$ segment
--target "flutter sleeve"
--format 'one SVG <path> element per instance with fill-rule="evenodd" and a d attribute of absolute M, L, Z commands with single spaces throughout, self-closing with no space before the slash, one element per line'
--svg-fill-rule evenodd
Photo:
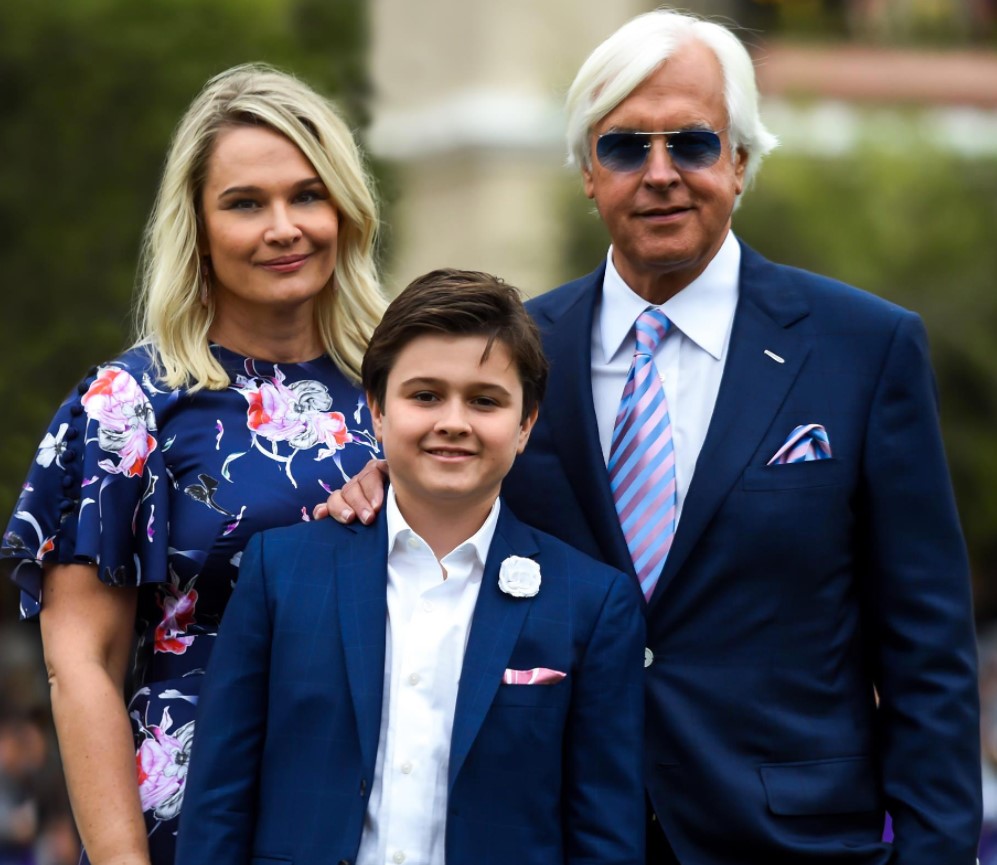
<path fill-rule="evenodd" d="M 21 589 L 21 618 L 32 618 L 41 611 L 42 565 L 78 563 L 96 565 L 99 578 L 106 584 L 120 586 L 167 580 L 167 478 L 152 401 L 132 371 L 117 361 L 94 370 L 58 410 L 37 451 L 0 548 L 0 565 Z"/>

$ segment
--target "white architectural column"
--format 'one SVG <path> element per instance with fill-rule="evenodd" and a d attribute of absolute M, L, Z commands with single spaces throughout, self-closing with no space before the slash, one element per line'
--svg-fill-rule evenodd
<path fill-rule="evenodd" d="M 435 267 L 454 266 L 495 272 L 532 295 L 551 288 L 564 278 L 560 260 L 563 238 L 559 207 L 568 184 L 579 184 L 576 172 L 565 169 L 561 101 L 583 57 L 623 22 L 655 5 L 644 0 L 614 0 L 613 4 L 591 0 L 371 0 L 371 74 L 374 86 L 373 121 L 367 141 L 374 154 L 393 163 L 397 182 L 386 210 L 391 222 L 391 249 L 385 265 L 385 285 L 393 294 L 414 277 Z"/>

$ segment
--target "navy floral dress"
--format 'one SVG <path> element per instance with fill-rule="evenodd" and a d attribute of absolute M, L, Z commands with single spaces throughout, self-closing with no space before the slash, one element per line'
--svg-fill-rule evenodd
<path fill-rule="evenodd" d="M 41 443 L 4 538 L 0 561 L 21 589 L 21 617 L 33 618 L 41 608 L 41 562 L 96 564 L 99 579 L 112 586 L 139 586 L 136 665 L 128 711 L 134 728 L 139 789 L 147 823 L 153 865 L 171 865 L 193 733 L 199 686 L 219 622 L 236 580 L 241 555 L 249 537 L 260 530 L 310 519 L 310 511 L 378 452 L 364 398 L 327 357 L 296 365 L 258 362 L 217 346 L 212 349 L 232 378 L 232 386 L 220 391 L 167 390 L 157 381 L 150 348 L 138 347 L 93 372 L 59 410 Z"/>

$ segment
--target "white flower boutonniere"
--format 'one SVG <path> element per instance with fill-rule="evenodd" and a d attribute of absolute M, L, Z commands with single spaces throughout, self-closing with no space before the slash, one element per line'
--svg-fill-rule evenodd
<path fill-rule="evenodd" d="M 541 575 L 539 565 L 532 559 L 516 556 L 510 556 L 502 562 L 499 575 L 499 586 L 502 591 L 514 597 L 533 597 L 538 593 L 541 581 Z"/>

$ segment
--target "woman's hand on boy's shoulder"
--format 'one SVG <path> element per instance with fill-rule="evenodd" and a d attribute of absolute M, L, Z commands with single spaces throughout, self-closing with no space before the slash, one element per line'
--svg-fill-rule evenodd
<path fill-rule="evenodd" d="M 313 517 L 317 520 L 330 516 L 342 524 L 350 523 L 359 516 L 360 522 L 368 526 L 377 516 L 384 504 L 384 489 L 389 476 L 387 460 L 371 459 L 358 474 L 345 483 L 341 489 L 332 492 L 326 502 L 314 506 Z"/>

